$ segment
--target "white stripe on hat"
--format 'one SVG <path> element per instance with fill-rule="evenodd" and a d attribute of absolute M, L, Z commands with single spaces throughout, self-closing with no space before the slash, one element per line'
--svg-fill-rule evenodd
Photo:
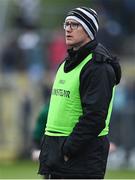
<path fill-rule="evenodd" d="M 71 19 L 75 20 L 81 24 L 84 28 L 92 40 L 94 39 L 94 35 L 93 34 L 85 23 L 81 20 L 75 16 L 67 16 L 67 19 L 66 17 L 65 21 Z"/>
<path fill-rule="evenodd" d="M 87 11 L 81 8 L 76 8 L 76 9 L 81 11 L 91 19 L 95 25 L 98 31 L 99 26 L 98 28 L 98 24 L 97 21 L 93 15 L 92 15 Z"/>
<path fill-rule="evenodd" d="M 97 16 L 97 12 L 94 10 L 90 8 L 91 12 L 92 10 Z"/>
<path fill-rule="evenodd" d="M 90 27 L 87 25 L 88 26 L 90 30 L 91 27 L 93 30 L 93 31 L 97 31 L 97 29 L 95 29 L 91 23 L 89 21 L 90 18 L 88 16 L 87 20 L 84 16 L 84 13 L 83 15 L 79 13 L 81 12 L 77 12 L 73 10 L 72 12 L 77 14 L 83 18 L 84 19 L 85 19 L 88 24 L 90 24 Z M 80 19 L 82 18 L 77 17 Z M 76 16 L 75 14 L 74 16 Z M 83 20 L 82 21 L 84 22 Z M 86 24 L 87 23 L 85 23 L 85 24 Z"/>

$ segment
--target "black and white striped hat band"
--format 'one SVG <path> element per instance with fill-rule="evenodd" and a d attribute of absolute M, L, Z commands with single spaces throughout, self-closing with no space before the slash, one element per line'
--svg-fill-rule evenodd
<path fill-rule="evenodd" d="M 93 40 L 96 36 L 96 34 L 99 28 L 98 17 L 97 13 L 93 9 L 85 7 L 78 7 L 80 8 L 76 8 L 72 10 L 68 13 L 66 18 L 65 21 L 69 20 L 67 19 L 71 19 L 75 20 L 80 23 L 88 34 L 91 39 Z"/>

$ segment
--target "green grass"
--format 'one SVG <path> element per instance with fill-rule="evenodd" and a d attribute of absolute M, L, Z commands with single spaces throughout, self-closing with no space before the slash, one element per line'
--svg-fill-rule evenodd
<path fill-rule="evenodd" d="M 120 170 L 107 170 L 105 178 L 108 179 L 135 179 L 135 170 L 132 170 L 122 169 Z"/>
<path fill-rule="evenodd" d="M 0 163 L 0 179 L 41 179 L 41 176 L 37 174 L 38 168 L 38 164 L 37 162 L 27 161 L 23 161 L 25 160 L 21 161 L 9 162 Z"/>
<path fill-rule="evenodd" d="M 0 179 L 42 179 L 42 177 L 38 175 L 37 176 L 38 167 L 38 163 L 36 162 L 28 161 L 24 161 L 24 160 L 22 161 L 6 162 L 0 163 Z M 121 170 L 107 170 L 106 177 L 104 178 L 109 179 L 135 179 L 135 170 L 128 170 L 125 169 Z"/>

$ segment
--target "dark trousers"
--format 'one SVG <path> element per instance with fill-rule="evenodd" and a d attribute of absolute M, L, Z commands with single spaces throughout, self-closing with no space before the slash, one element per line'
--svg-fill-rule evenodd
<path fill-rule="evenodd" d="M 82 150 L 83 152 L 83 157 L 81 151 L 81 150 L 75 155 L 71 157 L 69 161 L 65 163 L 63 159 L 62 149 L 63 137 L 52 137 L 46 136 L 44 140 L 44 142 L 41 149 L 40 158 L 39 156 L 40 164 L 38 173 L 41 175 L 51 174 L 46 177 L 46 179 L 104 179 L 104 175 L 105 173 L 108 154 L 109 148 L 109 142 L 107 136 L 95 138 L 87 147 Z"/>

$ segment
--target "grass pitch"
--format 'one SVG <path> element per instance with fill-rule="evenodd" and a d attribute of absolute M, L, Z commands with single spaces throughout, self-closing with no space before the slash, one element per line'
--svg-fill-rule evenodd
<path fill-rule="evenodd" d="M 26 161 L 22 160 L 24 161 L 4 162 L 0 162 L 0 179 L 42 179 L 42 177 L 41 176 L 37 174 L 38 168 L 38 162 Z M 135 170 L 128 170 L 125 169 L 121 170 L 107 170 L 107 172 L 105 178 L 108 179 L 135 179 Z"/>

